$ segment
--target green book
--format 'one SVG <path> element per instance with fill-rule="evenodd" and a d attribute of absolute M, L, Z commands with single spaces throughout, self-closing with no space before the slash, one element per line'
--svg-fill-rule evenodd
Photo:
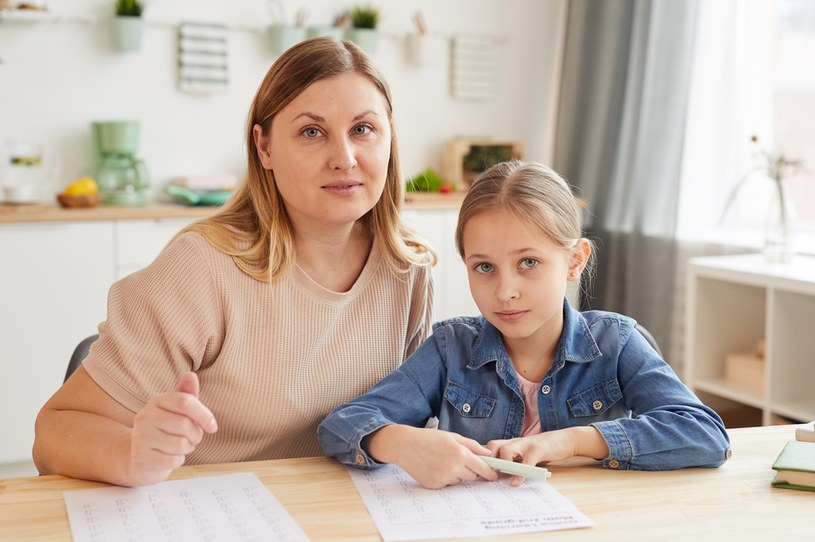
<path fill-rule="evenodd" d="M 773 487 L 815 491 L 815 442 L 789 441 L 776 459 L 772 467 L 776 472 L 776 476 L 772 483 Z"/>

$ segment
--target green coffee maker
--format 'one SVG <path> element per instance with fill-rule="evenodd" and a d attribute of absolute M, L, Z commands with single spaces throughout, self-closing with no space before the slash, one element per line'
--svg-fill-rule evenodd
<path fill-rule="evenodd" d="M 144 162 L 136 156 L 138 145 L 140 126 L 138 121 L 100 121 L 91 123 L 94 158 L 94 170 L 103 203 L 111 205 L 132 206 L 144 205 L 147 200 L 147 189 L 149 185 L 149 176 Z"/>

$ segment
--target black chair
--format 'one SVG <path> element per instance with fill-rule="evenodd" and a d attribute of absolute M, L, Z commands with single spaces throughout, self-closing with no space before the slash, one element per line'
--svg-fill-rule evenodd
<path fill-rule="evenodd" d="M 82 340 L 76 347 L 71 356 L 64 379 L 64 383 L 71 375 L 79 366 L 88 354 L 91 344 L 99 338 L 97 333 Z"/>
<path fill-rule="evenodd" d="M 637 330 L 664 360 L 664 357 L 657 343 L 657 342 L 651 334 L 645 327 L 638 323 L 636 327 Z"/>

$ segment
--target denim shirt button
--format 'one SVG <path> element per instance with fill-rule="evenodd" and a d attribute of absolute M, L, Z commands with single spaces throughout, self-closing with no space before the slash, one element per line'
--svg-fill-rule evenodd
<path fill-rule="evenodd" d="M 462 406 L 462 411 L 465 413 L 469 413 L 471 409 L 471 405 L 468 403 L 464 403 Z"/>
<path fill-rule="evenodd" d="M 361 453 L 357 452 L 355 456 L 355 462 L 360 465 L 362 465 L 365 463 L 365 459 L 363 455 Z"/>
<path fill-rule="evenodd" d="M 725 459 L 730 459 L 732 455 L 732 449 L 728 448 L 725 453 Z"/>
<path fill-rule="evenodd" d="M 545 395 L 549 394 L 551 390 L 551 387 L 548 385 L 543 385 L 541 388 L 541 393 Z"/>
<path fill-rule="evenodd" d="M 598 400 L 596 400 L 592 403 L 592 407 L 597 411 L 601 410 L 603 408 L 603 404 L 602 401 Z"/>
<path fill-rule="evenodd" d="M 620 465 L 618 461 L 616 460 L 611 460 L 608 462 L 608 466 L 613 469 L 619 469 Z"/>

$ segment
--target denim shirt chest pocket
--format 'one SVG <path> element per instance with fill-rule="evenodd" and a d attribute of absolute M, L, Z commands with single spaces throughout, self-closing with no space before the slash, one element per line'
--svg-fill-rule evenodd
<path fill-rule="evenodd" d="M 497 400 L 481 392 L 472 389 L 449 379 L 445 391 L 445 399 L 454 410 L 463 418 L 488 418 L 492 413 L 495 407 Z"/>
<path fill-rule="evenodd" d="M 571 415 L 576 418 L 597 417 L 603 419 L 610 414 L 615 418 L 619 417 L 619 414 L 612 414 L 610 411 L 614 405 L 620 402 L 623 397 L 619 384 L 616 379 L 611 379 L 604 382 L 599 383 L 588 389 L 580 392 L 570 397 L 567 401 Z"/>

